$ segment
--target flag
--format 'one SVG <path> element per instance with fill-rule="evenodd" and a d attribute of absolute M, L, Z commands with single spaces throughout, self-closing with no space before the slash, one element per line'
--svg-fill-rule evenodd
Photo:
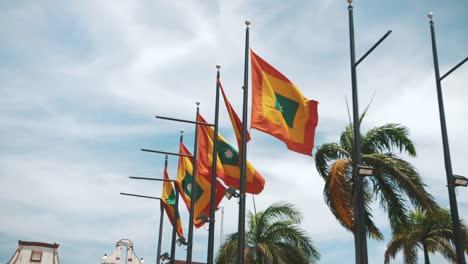
<path fill-rule="evenodd" d="M 241 149 L 242 144 L 241 139 L 242 141 L 242 134 L 241 136 L 242 128 L 242 123 L 237 114 L 234 110 L 227 97 L 223 88 L 220 80 L 218 78 L 218 83 L 223 96 L 224 101 L 231 121 L 235 134 L 236 138 L 238 142 L 238 149 Z M 248 131 L 247 130 L 246 139 L 247 143 L 250 139 L 250 135 Z"/>
<path fill-rule="evenodd" d="M 176 230 L 179 237 L 184 237 L 182 226 L 182 224 L 179 213 L 178 208 L 175 207 L 176 199 L 176 194 L 170 181 L 164 181 L 163 186 L 163 192 L 161 198 L 161 202 L 172 225 L 174 226 L 174 219 L 178 219 L 177 220 Z M 169 175 L 168 177 L 167 167 L 165 167 L 164 172 L 164 179 L 166 180 L 170 180 Z"/>
<path fill-rule="evenodd" d="M 218 171 L 222 171 L 218 175 L 224 182 L 225 184 L 233 187 L 239 190 L 240 188 L 240 157 L 238 151 L 234 148 L 218 133 L 218 144 L 217 149 L 218 157 L 217 164 L 221 164 L 221 168 L 217 167 Z M 206 153 L 199 153 L 200 167 L 206 167 L 208 171 L 211 166 L 214 141 L 214 128 L 207 126 L 200 126 L 198 137 L 198 141 L 199 149 Z M 259 194 L 264 189 L 265 181 L 263 177 L 254 168 L 251 163 L 247 161 L 246 176 L 246 193 Z M 199 122 L 206 122 L 199 113 L 198 118 Z"/>
<path fill-rule="evenodd" d="M 252 102 L 251 127 L 271 135 L 283 141 L 290 150 L 311 156 L 314 144 L 315 131 L 318 121 L 318 115 L 317 110 L 318 102 L 314 100 L 308 100 L 296 86 L 286 77 L 252 51 L 250 49 L 251 58 L 252 80 Z"/>
<path fill-rule="evenodd" d="M 209 175 L 205 175 L 198 171 L 195 184 L 197 184 L 195 198 L 194 215 L 193 224 L 198 228 L 204 225 L 197 218 L 204 214 L 209 217 L 210 215 L 210 205 L 211 185 Z M 193 159 L 190 157 L 179 156 L 178 173 L 176 183 L 178 184 L 181 195 L 186 205 L 188 210 L 190 210 L 190 206 L 192 195 L 193 163 Z M 216 190 L 215 207 L 217 207 L 223 198 L 226 190 L 217 180 L 216 183 Z M 181 141 L 179 153 L 181 154 L 192 155 Z"/>

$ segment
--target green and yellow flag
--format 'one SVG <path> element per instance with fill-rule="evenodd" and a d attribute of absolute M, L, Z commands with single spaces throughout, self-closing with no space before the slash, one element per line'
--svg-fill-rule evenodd
<path fill-rule="evenodd" d="M 315 130 L 318 122 L 318 115 L 317 110 L 318 102 L 314 100 L 308 100 L 302 93 L 289 79 L 261 58 L 250 49 L 251 60 L 252 80 L 252 104 L 251 127 L 271 135 L 283 141 L 290 150 L 311 156 L 314 145 Z"/>
<path fill-rule="evenodd" d="M 193 196 L 195 200 L 193 225 L 198 228 L 204 225 L 197 219 L 203 214 L 209 217 L 210 213 L 210 206 L 211 184 L 209 178 L 209 176 L 201 172 L 197 173 L 196 182 L 196 195 L 192 195 L 193 163 L 193 159 L 189 157 L 179 156 L 178 174 L 176 182 L 178 184 L 181 195 L 186 205 L 188 210 L 190 210 L 190 203 Z M 216 188 L 215 209 L 219 204 L 224 196 L 226 189 L 217 180 L 216 184 Z M 192 155 L 181 141 L 179 154 Z M 203 151 L 199 149 L 199 153 Z"/>
<path fill-rule="evenodd" d="M 177 219 L 177 221 L 176 230 L 179 237 L 184 237 L 182 226 L 182 224 L 179 213 L 178 208 L 175 207 L 176 198 L 176 194 L 170 181 L 164 181 L 163 186 L 163 192 L 161 198 L 161 202 L 172 225 L 174 226 L 175 221 L 173 220 Z M 164 179 L 166 180 L 170 180 L 169 175 L 168 177 L 167 167 L 165 167 L 164 172 Z"/>
<path fill-rule="evenodd" d="M 218 133 L 218 142 L 217 151 L 218 155 L 217 166 L 217 177 L 221 178 L 226 185 L 231 186 L 237 189 L 240 189 L 240 157 L 238 151 L 234 148 Z M 211 171 L 212 156 L 214 143 L 214 128 L 207 126 L 200 126 L 198 134 L 198 143 L 199 149 L 207 150 L 205 155 L 199 155 L 200 167 L 208 171 Z M 252 165 L 251 163 L 247 161 L 246 186 L 246 193 L 257 194 L 262 192 L 264 188 L 265 182 L 264 178 L 260 174 Z M 203 117 L 199 113 L 197 121 L 206 123 Z"/>

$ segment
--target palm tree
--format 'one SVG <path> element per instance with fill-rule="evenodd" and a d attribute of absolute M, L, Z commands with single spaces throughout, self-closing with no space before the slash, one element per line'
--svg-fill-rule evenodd
<path fill-rule="evenodd" d="M 283 202 L 279 202 L 273 204 L 264 211 L 255 214 L 248 212 L 248 225 L 249 229 L 246 234 L 244 255 L 246 264 L 250 264 L 257 263 L 261 264 L 304 263 L 316 263 L 319 259 L 320 255 L 305 232 L 299 228 L 302 218 L 302 214 L 289 203 Z M 228 234 L 226 239 L 221 246 L 216 257 L 216 263 L 230 264 L 231 263 L 237 263 L 237 243 L 238 233 Z"/>
<path fill-rule="evenodd" d="M 423 249 L 424 253 L 425 264 L 429 264 L 429 253 L 440 252 L 450 263 L 456 263 L 456 253 L 453 245 L 452 226 L 450 214 L 447 210 L 439 209 L 425 212 L 417 211 L 410 212 L 410 221 L 406 224 L 402 225 L 396 229 L 391 240 L 388 244 L 385 254 L 385 263 L 387 264 L 393 259 L 399 251 L 403 251 L 404 263 L 409 264 L 418 263 L 417 251 L 418 247 Z M 462 224 L 461 229 L 465 236 L 465 241 L 468 241 L 466 229 Z M 468 246 L 465 242 L 465 251 L 468 251 Z"/>
<path fill-rule="evenodd" d="M 406 154 L 412 157 L 416 156 L 416 151 L 413 143 L 408 136 L 409 132 L 407 128 L 398 124 L 389 124 L 377 127 L 368 131 L 365 135 L 361 135 L 362 160 L 364 165 L 371 165 L 374 169 L 373 177 L 366 177 L 363 181 L 363 186 L 365 205 L 365 217 L 368 236 L 381 241 L 383 236 L 372 220 L 372 216 L 370 212 L 370 205 L 373 200 L 377 199 L 383 209 L 387 212 L 391 227 L 395 228 L 400 224 L 408 221 L 407 197 L 416 209 L 429 209 L 435 206 L 434 198 L 425 191 L 423 183 L 418 173 L 412 165 L 397 155 L 394 151 Z M 353 128 L 350 123 L 341 135 L 339 143 L 330 143 L 319 146 L 315 156 L 316 168 L 325 182 L 324 193 L 325 200 L 331 211 L 341 224 L 356 235 L 356 225 L 354 220 L 355 180 L 353 176 L 353 162 L 352 158 L 353 148 Z M 363 120 L 366 110 L 358 122 Z"/>

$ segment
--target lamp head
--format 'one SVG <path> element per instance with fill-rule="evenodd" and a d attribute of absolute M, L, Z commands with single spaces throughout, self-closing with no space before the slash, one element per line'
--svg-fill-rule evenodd
<path fill-rule="evenodd" d="M 234 195 L 234 197 L 238 197 L 241 196 L 237 193 L 235 188 L 231 186 L 227 188 L 225 193 L 225 197 L 230 200 Z"/>
<path fill-rule="evenodd" d="M 183 245 L 187 245 L 187 243 L 184 237 L 179 237 L 176 241 L 177 245 L 179 246 Z"/>
<path fill-rule="evenodd" d="M 163 253 L 160 257 L 159 257 L 161 261 L 164 261 L 169 259 L 169 255 L 168 252 Z"/>
<path fill-rule="evenodd" d="M 460 186 L 467 187 L 468 185 L 468 178 L 465 177 L 460 175 L 453 175 L 454 179 L 453 178 L 455 187 Z"/>
<path fill-rule="evenodd" d="M 209 217 L 205 214 L 204 213 L 202 214 L 198 217 L 196 218 L 199 222 L 204 223 L 205 223 L 209 221 Z"/>
<path fill-rule="evenodd" d="M 362 165 L 358 165 L 357 168 L 357 174 L 360 176 L 372 176 L 374 172 L 374 168 L 372 166 Z"/>

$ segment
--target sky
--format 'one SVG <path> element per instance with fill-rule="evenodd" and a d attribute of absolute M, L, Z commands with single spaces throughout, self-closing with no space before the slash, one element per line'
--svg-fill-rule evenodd
<path fill-rule="evenodd" d="M 152 200 L 121 196 L 120 192 L 160 196 L 163 186 L 157 182 L 130 180 L 128 176 L 163 177 L 164 156 L 139 151 L 146 148 L 178 152 L 179 130 L 184 129 L 186 146 L 193 150 L 194 125 L 155 119 L 155 115 L 186 119 L 195 119 L 196 102 L 200 102 L 200 111 L 209 122 L 213 122 L 216 64 L 220 64 L 223 85 L 235 109 L 241 114 L 244 59 L 245 19 L 251 20 L 250 47 L 297 85 L 308 98 L 319 101 L 319 121 L 316 133 L 315 146 L 338 141 L 340 133 L 349 122 L 345 99 L 351 99 L 348 17 L 347 1 L 214 1 L 90 1 L 0 1 L 0 187 L 0 263 L 5 264 L 16 250 L 19 240 L 59 243 L 60 262 L 70 264 L 98 263 L 104 253 L 111 254 L 116 242 L 125 237 L 133 241 L 136 254 L 149 263 L 155 263 L 160 212 L 158 204 Z M 361 0 L 353 2 L 357 59 L 361 56 L 388 30 L 394 31 L 357 69 L 360 111 L 374 98 L 362 127 L 362 131 L 388 123 L 397 123 L 408 127 L 418 155 L 414 158 L 405 157 L 416 167 L 431 193 L 442 207 L 449 207 L 430 38 L 428 13 L 433 11 L 441 74 L 446 72 L 467 56 L 468 30 L 468 2 L 464 0 L 382 1 Z M 283 143 L 262 132 L 250 130 L 252 138 L 248 145 L 248 158 L 266 180 L 265 190 L 254 199 L 257 212 L 280 200 L 290 202 L 303 213 L 302 227 L 310 236 L 321 254 L 320 263 L 354 263 L 353 235 L 340 226 L 324 203 L 323 194 L 324 182 L 318 174 L 312 157 L 288 151 Z M 464 65 L 442 81 L 443 95 L 453 173 L 468 176 L 465 165 L 468 146 L 467 128 L 468 66 Z M 225 235 L 237 231 L 238 207 L 237 201 L 224 199 L 219 205 L 225 209 L 216 213 L 215 250 L 219 247 L 221 232 Z M 385 236 L 385 241 L 368 241 L 369 263 L 382 263 L 386 246 L 391 236 L 385 212 L 375 203 L 373 207 L 374 220 Z M 193 261 L 206 261 L 208 231 L 202 227 L 194 232 Z M 468 217 L 468 188 L 456 188 L 460 219 Z M 220 107 L 220 133 L 234 144 L 235 140 L 226 111 Z M 162 251 L 170 251 L 170 223 L 165 218 Z M 176 178 L 177 157 L 169 157 L 169 176 Z M 440 255 L 431 255 L 431 263 L 447 263 Z M 186 250 L 177 247 L 176 258 L 185 260 Z M 180 208 L 185 228 L 189 217 L 182 204 Z M 252 196 L 247 196 L 247 211 L 254 211 Z M 403 263 L 399 254 L 393 263 Z"/>

